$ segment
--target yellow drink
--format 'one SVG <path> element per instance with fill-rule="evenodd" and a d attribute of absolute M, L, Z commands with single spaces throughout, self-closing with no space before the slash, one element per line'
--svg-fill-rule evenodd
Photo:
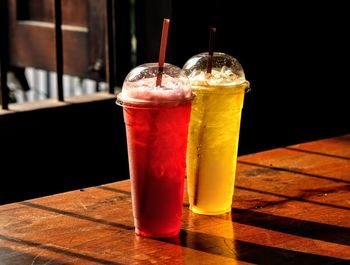
<path fill-rule="evenodd" d="M 194 213 L 211 215 L 225 213 L 231 211 L 232 200 L 233 196 L 239 135 L 240 123 L 245 91 L 247 87 L 247 82 L 242 84 L 226 86 L 191 86 L 196 95 L 192 105 L 192 110 L 189 131 L 189 140 L 187 152 L 187 181 L 190 207 Z"/>

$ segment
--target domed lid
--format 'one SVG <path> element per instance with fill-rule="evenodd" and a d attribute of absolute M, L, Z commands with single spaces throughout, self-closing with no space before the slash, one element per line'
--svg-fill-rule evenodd
<path fill-rule="evenodd" d="M 212 58 L 212 64 L 210 73 L 207 72 L 210 56 L 208 52 L 204 53 L 198 54 L 192 57 L 187 61 L 183 67 L 183 69 L 190 80 L 192 85 L 205 86 L 227 86 L 244 85 L 246 88 L 249 87 L 249 82 L 245 80 L 245 75 L 242 67 L 238 60 L 230 55 L 224 53 L 214 52 Z"/>
<path fill-rule="evenodd" d="M 169 64 L 165 64 L 163 68 L 161 86 L 156 86 L 157 75 L 159 75 L 159 67 L 158 63 L 147 63 L 136 67 L 126 76 L 122 88 L 122 92 L 117 95 L 117 104 L 126 107 L 138 107 L 150 105 L 177 105 L 190 100 L 193 98 L 189 79 L 185 74 L 183 70 L 176 66 Z"/>

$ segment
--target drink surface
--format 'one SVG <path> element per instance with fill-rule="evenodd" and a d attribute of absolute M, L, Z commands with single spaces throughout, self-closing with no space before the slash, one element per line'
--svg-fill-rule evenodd
<path fill-rule="evenodd" d="M 129 164 L 132 187 L 132 198 L 134 219 L 137 234 L 152 237 L 166 237 L 175 235 L 179 233 L 181 221 L 185 171 L 186 147 L 187 143 L 188 127 L 191 110 L 191 101 L 186 102 L 173 106 L 156 106 L 144 108 L 124 108 L 124 119 L 126 126 L 128 148 Z"/>
<path fill-rule="evenodd" d="M 195 92 L 196 96 L 192 104 L 192 110 L 189 131 L 189 138 L 187 153 L 187 178 L 189 197 L 191 210 L 196 213 L 205 214 L 219 214 L 231 211 L 232 198 L 234 189 L 235 172 L 241 115 L 244 97 L 245 84 L 239 84 L 228 86 L 192 86 L 192 90 Z"/>

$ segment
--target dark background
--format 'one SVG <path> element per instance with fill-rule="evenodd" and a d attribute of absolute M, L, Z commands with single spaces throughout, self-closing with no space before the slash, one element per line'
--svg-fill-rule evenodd
<path fill-rule="evenodd" d="M 161 2 L 158 9 L 155 4 L 151 5 L 137 1 L 136 9 L 140 15 L 137 19 L 138 32 L 138 63 L 157 60 L 162 21 L 167 16 L 171 18 L 167 61 L 181 67 L 193 55 L 207 50 L 208 44 L 209 29 L 212 25 L 217 28 L 216 50 L 230 54 L 239 60 L 245 70 L 246 78 L 250 81 L 252 90 L 247 94 L 243 111 L 239 153 L 244 154 L 286 145 L 343 134 L 350 132 L 349 113 L 349 50 L 350 44 L 348 38 L 350 21 L 345 6 L 334 2 L 324 1 L 311 4 L 306 1 L 225 1 L 219 0 L 207 2 L 178 0 Z"/>
<path fill-rule="evenodd" d="M 125 132 L 123 121 L 122 108 L 115 105 L 115 98 L 103 100 L 89 101 L 89 102 L 29 111 L 17 112 L 0 116 L 0 204 L 28 199 L 76 189 L 80 189 L 129 178 Z"/>

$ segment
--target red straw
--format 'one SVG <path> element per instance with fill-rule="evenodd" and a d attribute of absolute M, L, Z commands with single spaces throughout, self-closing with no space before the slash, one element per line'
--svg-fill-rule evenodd
<path fill-rule="evenodd" d="M 163 25 L 161 41 L 160 49 L 159 54 L 159 67 L 156 82 L 156 86 L 159 87 L 161 86 L 163 70 L 164 65 L 165 61 L 166 48 L 167 44 L 168 32 L 169 27 L 170 19 L 164 19 L 163 21 Z"/>
<path fill-rule="evenodd" d="M 211 73 L 212 69 L 212 60 L 215 46 L 215 42 L 216 28 L 212 28 L 214 27 L 210 28 L 209 46 L 209 51 L 208 49 L 209 55 L 207 66 L 207 73 Z"/>

